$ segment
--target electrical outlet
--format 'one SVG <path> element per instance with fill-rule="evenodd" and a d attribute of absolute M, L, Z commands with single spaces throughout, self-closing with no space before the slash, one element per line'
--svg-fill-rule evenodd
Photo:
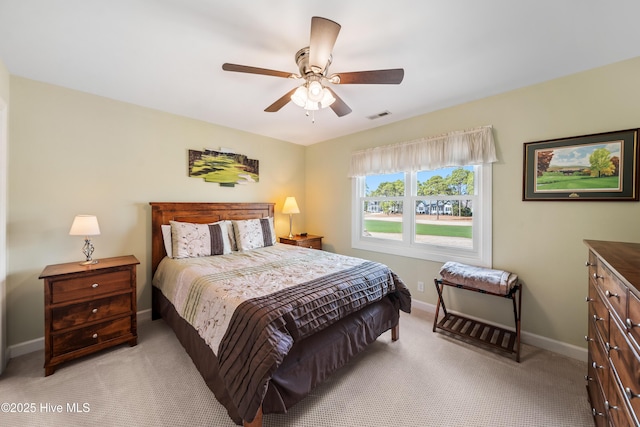
<path fill-rule="evenodd" d="M 419 292 L 424 292 L 424 283 L 425 282 L 419 281 L 417 283 L 417 288 Z"/>

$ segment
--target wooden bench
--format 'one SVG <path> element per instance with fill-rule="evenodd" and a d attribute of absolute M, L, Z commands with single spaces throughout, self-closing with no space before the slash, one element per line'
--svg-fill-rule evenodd
<path fill-rule="evenodd" d="M 440 329 L 461 338 L 516 357 L 516 362 L 520 362 L 521 316 L 522 284 L 518 281 L 505 293 L 492 292 L 477 286 L 460 284 L 450 281 L 436 278 L 434 281 L 438 296 L 434 320 L 433 332 Z M 481 293 L 488 295 L 511 299 L 513 304 L 515 331 L 488 324 L 480 321 L 471 319 L 462 315 L 449 312 L 446 307 L 443 296 L 444 285 Z M 445 315 L 439 322 L 438 319 L 440 307 Z"/>

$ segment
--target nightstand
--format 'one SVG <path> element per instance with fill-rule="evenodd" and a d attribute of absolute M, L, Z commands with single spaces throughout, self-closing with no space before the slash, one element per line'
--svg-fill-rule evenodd
<path fill-rule="evenodd" d="M 296 235 L 291 238 L 287 237 L 280 237 L 279 239 L 280 243 L 282 243 L 297 246 L 305 247 L 309 248 L 322 250 L 322 240 L 323 236 L 309 235 L 305 236 Z"/>
<path fill-rule="evenodd" d="M 39 278 L 44 280 L 45 310 L 45 376 L 53 374 L 57 366 L 65 362 L 123 343 L 133 346 L 137 344 L 137 320 L 136 267 L 140 262 L 132 255 L 101 259 L 95 265 L 82 265 L 78 262 L 50 265 L 43 270 Z"/>

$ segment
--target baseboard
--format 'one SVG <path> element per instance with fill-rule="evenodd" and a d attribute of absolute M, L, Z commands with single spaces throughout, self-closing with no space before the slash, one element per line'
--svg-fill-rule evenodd
<path fill-rule="evenodd" d="M 10 346 L 7 349 L 7 360 L 23 355 L 34 352 L 44 350 L 44 337 L 40 337 L 29 341 L 27 341 Z M 137 322 L 151 320 L 151 309 L 148 309 L 137 312 Z"/>
<path fill-rule="evenodd" d="M 530 345 L 582 361 L 587 362 L 588 356 L 587 349 L 528 332 L 521 330 L 521 337 L 522 343 Z M 435 305 L 412 299 L 412 308 L 430 314 L 432 317 L 435 313 Z M 465 317 L 506 329 L 514 330 L 514 326 L 508 326 L 500 324 L 471 316 L 465 315 Z M 453 313 L 460 314 L 462 313 L 447 309 Z"/>
<path fill-rule="evenodd" d="M 579 360 L 587 362 L 587 350 L 583 348 L 524 331 L 521 331 L 521 338 L 523 343 L 547 350 Z M 7 347 L 7 360 L 26 354 L 44 349 L 44 337 L 35 339 Z M 412 308 L 427 313 L 431 315 L 435 314 L 435 305 L 413 299 L 412 302 Z M 138 312 L 138 321 L 150 320 L 152 316 L 152 309 L 146 309 Z M 474 320 L 478 320 L 496 326 L 508 329 L 514 328 L 470 316 L 465 316 Z"/>

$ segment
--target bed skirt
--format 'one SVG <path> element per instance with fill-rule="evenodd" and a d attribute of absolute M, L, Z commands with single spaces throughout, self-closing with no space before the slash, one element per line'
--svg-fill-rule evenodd
<path fill-rule="evenodd" d="M 263 414 L 284 413 L 334 372 L 346 364 L 356 355 L 363 350 L 383 333 L 397 325 L 399 321 L 399 309 L 388 297 L 346 317 L 327 328 L 295 344 L 273 375 L 262 403 Z M 156 288 L 152 287 L 152 299 L 154 318 L 160 315 L 174 331 L 178 339 L 189 355 L 208 386 L 236 424 L 241 425 L 242 419 L 223 384 L 218 373 L 218 363 L 214 354 L 195 329 L 178 314 L 169 300 Z"/>

